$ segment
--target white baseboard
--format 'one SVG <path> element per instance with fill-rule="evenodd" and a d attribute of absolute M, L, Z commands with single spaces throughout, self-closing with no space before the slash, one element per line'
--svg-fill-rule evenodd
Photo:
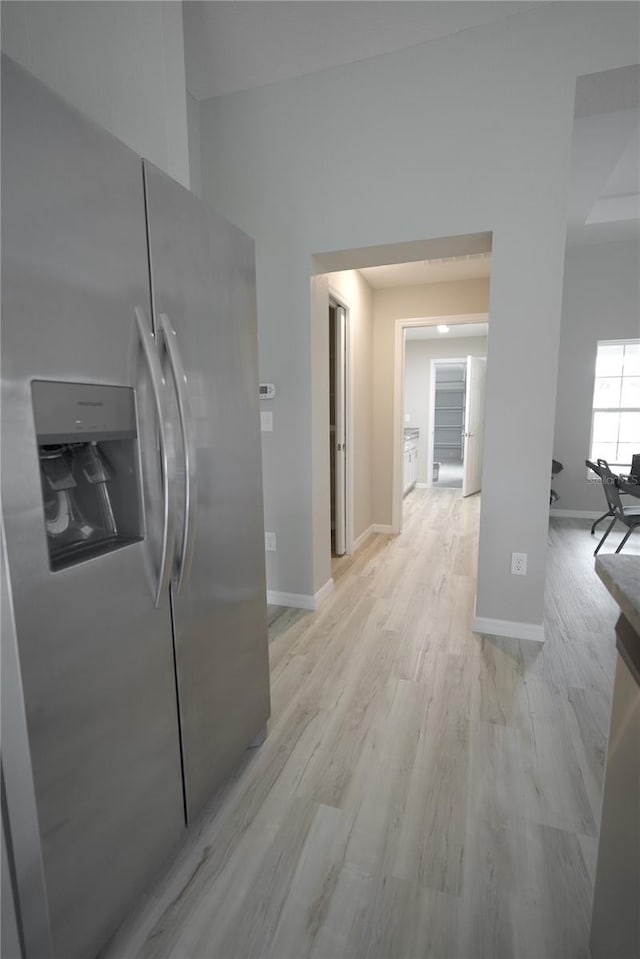
<path fill-rule="evenodd" d="M 307 594 L 296 594 L 271 590 L 267 590 L 267 603 L 270 605 L 285 606 L 295 608 L 306 609 L 314 611 L 334 589 L 334 582 L 331 577 L 315 595 Z"/>
<path fill-rule="evenodd" d="M 271 590 L 267 590 L 267 603 L 270 605 L 285 606 L 311 610 L 315 609 L 315 597 L 310 594 L 296 594 Z"/>
<path fill-rule="evenodd" d="M 389 534 L 394 532 L 392 525 L 373 524 L 361 534 L 358 537 L 354 542 L 352 548 L 351 553 L 355 553 L 373 534 Z"/>
<path fill-rule="evenodd" d="M 587 510 L 580 510 L 560 509 L 550 509 L 550 517 L 569 518 L 573 518 L 596 519 L 603 515 L 604 510 L 599 511 Z"/>
<path fill-rule="evenodd" d="M 334 581 L 331 577 L 316 593 L 313 598 L 315 604 L 314 609 L 317 609 L 326 598 L 334 589 Z"/>
<path fill-rule="evenodd" d="M 351 552 L 354 553 L 374 534 L 374 528 L 375 527 L 371 526 L 367 529 L 356 538 L 353 543 Z"/>
<path fill-rule="evenodd" d="M 472 632 L 541 642 L 545 641 L 544 626 L 540 624 L 507 621 L 498 619 L 474 616 Z"/>
<path fill-rule="evenodd" d="M 415 487 L 419 489 L 425 489 L 429 488 L 429 484 L 425 482 L 415 482 Z"/>

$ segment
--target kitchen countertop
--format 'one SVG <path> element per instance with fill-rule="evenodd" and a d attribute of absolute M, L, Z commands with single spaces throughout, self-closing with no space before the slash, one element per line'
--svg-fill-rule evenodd
<path fill-rule="evenodd" d="M 619 606 L 624 616 L 632 628 L 618 633 L 618 648 L 640 683 L 640 557 L 615 555 L 597 557 L 595 569 L 598 575 Z"/>

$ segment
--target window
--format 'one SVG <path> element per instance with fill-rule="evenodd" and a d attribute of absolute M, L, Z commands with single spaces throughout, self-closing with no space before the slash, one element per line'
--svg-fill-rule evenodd
<path fill-rule="evenodd" d="M 618 471 L 629 470 L 633 453 L 640 453 L 640 340 L 626 341 L 602 341 L 598 343 L 597 352 L 593 401 L 593 413 L 590 458 L 594 461 L 601 457 Z"/>

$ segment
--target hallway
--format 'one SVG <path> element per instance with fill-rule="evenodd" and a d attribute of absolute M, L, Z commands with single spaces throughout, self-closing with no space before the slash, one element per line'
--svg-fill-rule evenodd
<path fill-rule="evenodd" d="M 457 463 L 443 462 L 439 464 L 438 479 L 433 479 L 433 486 L 439 488 L 452 488 L 461 489 L 463 477 L 463 462 Z"/>
<path fill-rule="evenodd" d="M 463 500 L 456 490 L 419 490 L 405 499 L 405 530 L 400 537 L 376 536 L 339 569 L 335 590 L 317 613 L 286 610 L 271 625 L 272 715 L 268 739 L 246 762 L 217 798 L 169 870 L 103 956 L 189 959 L 254 957 L 335 959 L 437 957 L 441 959 L 587 959 L 588 929 L 615 650 L 613 632 L 617 608 L 592 571 L 588 532 L 569 522 L 551 527 L 546 645 L 472 634 L 479 497 Z"/>

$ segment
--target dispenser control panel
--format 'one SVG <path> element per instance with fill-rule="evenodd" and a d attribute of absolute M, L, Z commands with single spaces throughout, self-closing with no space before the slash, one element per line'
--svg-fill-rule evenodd
<path fill-rule="evenodd" d="M 134 394 L 132 389 L 124 387 L 36 380 L 31 383 L 36 432 L 41 443 L 57 443 L 62 442 L 122 438 L 136 438 L 136 426 Z"/>

